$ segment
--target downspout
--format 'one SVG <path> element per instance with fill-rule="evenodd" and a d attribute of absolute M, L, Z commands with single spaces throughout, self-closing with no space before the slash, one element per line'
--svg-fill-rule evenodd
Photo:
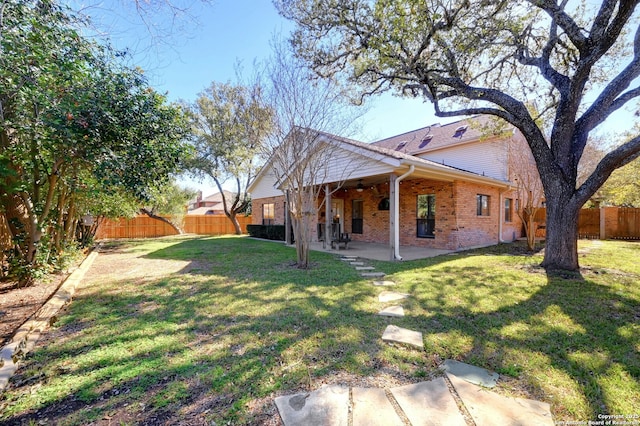
<path fill-rule="evenodd" d="M 499 197 L 499 243 L 506 243 L 507 241 L 503 239 L 503 223 L 505 218 L 504 213 L 504 200 L 503 195 L 504 193 L 513 189 L 511 186 L 510 186 L 505 189 L 499 191 Z M 513 208 L 515 206 L 512 206 L 512 210 Z"/>
<path fill-rule="evenodd" d="M 394 260 L 402 260 L 399 251 L 399 235 L 400 231 L 399 218 L 399 185 L 401 181 L 413 173 L 415 169 L 414 165 L 411 165 L 408 171 L 402 175 L 397 178 L 394 183 L 394 215 Z"/>
<path fill-rule="evenodd" d="M 504 191 L 500 189 L 499 196 L 499 226 L 498 235 L 499 243 L 503 243 L 505 242 L 502 236 L 503 234 L 503 220 L 504 210 L 503 195 Z"/>

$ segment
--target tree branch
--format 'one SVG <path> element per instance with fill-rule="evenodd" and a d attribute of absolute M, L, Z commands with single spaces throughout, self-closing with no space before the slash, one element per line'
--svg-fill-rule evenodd
<path fill-rule="evenodd" d="M 636 53 L 631 63 L 612 80 L 608 84 L 591 106 L 576 122 L 576 128 L 582 127 L 589 131 L 596 127 L 607 119 L 611 113 L 620 108 L 629 101 L 640 96 L 640 89 L 637 87 L 621 95 L 620 95 L 640 74 L 640 48 Z M 640 27 L 638 32 L 640 34 Z"/>
<path fill-rule="evenodd" d="M 530 0 L 529 2 L 533 5 L 545 11 L 563 30 L 575 46 L 581 51 L 587 47 L 587 39 L 582 32 L 582 29 L 577 24 L 564 10 L 564 1 L 560 6 L 553 0 Z"/>
<path fill-rule="evenodd" d="M 594 171 L 576 191 L 575 195 L 582 203 L 586 202 L 593 193 L 604 184 L 614 170 L 623 166 L 640 157 L 640 134 L 619 147 L 607 154 L 599 163 Z"/>

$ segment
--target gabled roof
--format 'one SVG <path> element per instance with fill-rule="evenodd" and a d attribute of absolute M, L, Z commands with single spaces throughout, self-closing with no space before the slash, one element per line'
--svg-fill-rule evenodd
<path fill-rule="evenodd" d="M 223 192 L 222 193 L 218 192 L 213 194 L 206 197 L 201 200 L 203 202 L 213 202 L 222 203 L 222 198 L 224 194 L 224 196 L 227 201 L 231 200 L 235 197 L 235 193 L 229 191 L 223 190 Z"/>
<path fill-rule="evenodd" d="M 466 143 L 475 142 L 484 138 L 502 135 L 505 131 L 512 130 L 513 126 L 491 116 L 476 116 L 461 120 L 444 125 L 436 124 L 377 141 L 372 143 L 373 145 L 414 155 Z"/>
<path fill-rule="evenodd" d="M 496 125 L 493 117 L 480 116 L 458 121 L 443 126 L 435 125 L 426 127 L 372 143 L 366 143 L 320 131 L 318 133 L 324 142 L 334 145 L 354 154 L 358 154 L 367 159 L 373 161 L 383 163 L 400 172 L 406 171 L 410 166 L 414 166 L 417 172 L 440 179 L 454 180 L 458 179 L 473 181 L 495 186 L 509 186 L 511 183 L 415 156 L 418 153 L 426 152 L 426 146 L 436 149 L 463 143 L 474 142 L 490 136 L 503 134 L 507 127 Z M 264 175 L 271 164 L 267 163 L 263 167 L 249 187 L 249 193 Z M 493 134 L 486 129 L 500 128 L 500 131 Z M 431 134 L 431 138 L 424 137 Z M 318 182 L 318 184 L 331 182 Z"/>
<path fill-rule="evenodd" d="M 508 185 L 509 183 L 455 167 L 438 163 L 430 160 L 378 145 L 378 144 L 369 144 L 323 132 L 318 132 L 322 135 L 329 141 L 333 141 L 340 144 L 344 148 L 352 147 L 351 151 L 356 152 L 362 155 L 374 157 L 380 161 L 394 159 L 397 168 L 407 167 L 412 165 L 419 169 L 442 176 L 447 176 L 453 179 L 463 179 L 481 181 L 488 184 Z M 474 139 L 477 140 L 479 136 Z"/>

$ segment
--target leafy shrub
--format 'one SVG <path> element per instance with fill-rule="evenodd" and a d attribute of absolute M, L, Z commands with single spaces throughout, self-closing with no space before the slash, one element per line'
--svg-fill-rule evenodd
<path fill-rule="evenodd" d="M 285 225 L 257 225 L 253 224 L 251 225 L 247 225 L 247 231 L 249 235 L 253 237 L 274 240 L 285 241 Z"/>

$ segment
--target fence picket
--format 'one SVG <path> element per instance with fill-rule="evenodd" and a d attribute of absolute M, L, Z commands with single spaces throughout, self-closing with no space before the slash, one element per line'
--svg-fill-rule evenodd
<path fill-rule="evenodd" d="M 96 239 L 146 238 L 174 235 L 178 234 L 172 227 L 161 221 L 144 216 L 139 216 L 131 219 L 106 220 L 101 224 L 96 235 Z M 187 233 L 206 235 L 219 235 L 234 234 L 235 230 L 229 219 L 225 216 L 217 216 L 209 215 L 199 216 L 193 215 L 191 216 L 185 216 L 183 229 Z M 246 234 L 246 225 L 251 223 L 251 217 L 242 216 L 238 218 L 242 231 Z"/>

